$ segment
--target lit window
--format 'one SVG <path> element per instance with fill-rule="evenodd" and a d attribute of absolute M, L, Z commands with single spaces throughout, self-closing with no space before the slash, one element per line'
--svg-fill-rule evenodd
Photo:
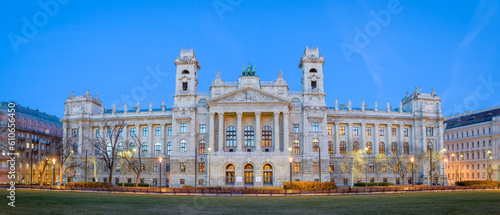
<path fill-rule="evenodd" d="M 327 126 L 327 129 L 328 135 L 332 135 L 332 127 L 331 126 Z"/>
<path fill-rule="evenodd" d="M 385 154 L 385 144 L 382 142 L 380 142 L 379 145 L 379 154 Z"/>
<path fill-rule="evenodd" d="M 270 126 L 264 126 L 262 130 L 262 147 L 271 147 L 272 145 L 272 131 Z"/>
<path fill-rule="evenodd" d="M 384 136 L 384 132 L 385 134 L 384 129 L 383 127 L 379 127 L 379 136 Z"/>
<path fill-rule="evenodd" d="M 319 152 L 319 140 L 317 139 L 313 139 L 312 143 L 313 151 L 314 152 Z"/>
<path fill-rule="evenodd" d="M 300 171 L 300 163 L 298 162 L 294 162 L 294 173 L 299 173 Z"/>
<path fill-rule="evenodd" d="M 366 136 L 371 136 L 372 134 L 372 132 L 371 127 L 367 127 L 366 130 Z"/>
<path fill-rule="evenodd" d="M 181 162 L 180 165 L 180 172 L 184 173 L 185 171 L 186 173 L 186 163 L 185 162 Z"/>
<path fill-rule="evenodd" d="M 340 126 L 340 134 L 341 136 L 345 136 L 345 126 Z"/>
<path fill-rule="evenodd" d="M 355 126 L 357 127 L 353 127 L 353 136 L 358 136 L 359 134 L 359 127 Z"/>
<path fill-rule="evenodd" d="M 341 141 L 339 146 L 340 154 L 344 154 L 345 156 L 346 152 L 346 142 L 342 141 L 342 143 Z"/>
<path fill-rule="evenodd" d="M 397 135 L 396 128 L 391 128 L 391 132 L 393 137 L 395 137 Z"/>
<path fill-rule="evenodd" d="M 200 140 L 199 145 L 199 154 L 206 154 L 206 141 L 204 140 Z"/>
<path fill-rule="evenodd" d="M 204 162 L 200 162 L 198 166 L 198 172 L 202 173 L 205 172 L 205 163 Z"/>
<path fill-rule="evenodd" d="M 293 139 L 293 153 L 296 154 L 300 154 L 300 144 L 299 140 L 295 139 L 294 141 Z"/>
<path fill-rule="evenodd" d="M 313 162 L 313 170 L 314 172 L 318 172 L 319 170 L 319 163 L 317 162 Z"/>
<path fill-rule="evenodd" d="M 328 152 L 331 156 L 333 153 L 333 149 L 334 151 L 333 147 L 334 149 L 333 144 L 330 140 L 328 143 Z"/>
<path fill-rule="evenodd" d="M 368 149 L 366 153 L 370 155 L 373 153 L 373 147 L 371 142 L 368 142 L 367 141 L 366 146 Z"/>

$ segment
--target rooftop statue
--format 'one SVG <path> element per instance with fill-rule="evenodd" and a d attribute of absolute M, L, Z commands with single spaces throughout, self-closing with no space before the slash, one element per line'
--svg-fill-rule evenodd
<path fill-rule="evenodd" d="M 242 66 L 243 67 L 242 72 L 242 76 L 255 76 L 256 69 L 255 71 L 255 69 L 256 67 L 251 65 L 250 61 L 248 61 L 248 65 L 246 69 L 244 68 L 246 67 Z"/>

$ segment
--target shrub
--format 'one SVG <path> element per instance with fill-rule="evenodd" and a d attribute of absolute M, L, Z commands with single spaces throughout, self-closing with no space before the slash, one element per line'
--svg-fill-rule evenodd
<path fill-rule="evenodd" d="M 124 183 L 124 184 L 122 183 L 118 183 L 120 184 L 116 185 L 121 187 L 122 185 L 123 184 L 124 187 L 135 187 L 135 183 Z M 144 183 L 138 183 L 138 187 L 148 187 L 151 185 Z"/>
<path fill-rule="evenodd" d="M 108 187 L 108 183 L 100 182 L 69 182 L 65 184 L 65 186 L 76 187 L 94 188 L 103 187 Z"/>
<path fill-rule="evenodd" d="M 292 183 L 292 189 L 297 190 L 306 191 L 323 190 L 332 189 L 336 189 L 337 187 L 335 183 L 333 182 L 321 182 L 301 181 L 295 181 L 293 182 Z M 285 189 L 289 189 L 290 185 L 290 183 L 288 182 L 284 182 L 284 187 Z"/>
<path fill-rule="evenodd" d="M 183 185 L 182 188 L 195 188 L 193 186 L 185 185 Z"/>
<path fill-rule="evenodd" d="M 500 181 L 488 181 L 478 180 L 475 180 L 471 181 L 457 181 L 456 180 L 455 185 L 460 186 L 499 186 L 500 182 Z"/>
<path fill-rule="evenodd" d="M 390 183 L 384 182 L 386 183 L 355 183 L 354 186 L 363 187 L 369 186 L 367 187 L 374 186 L 389 186 L 394 184 Z"/>

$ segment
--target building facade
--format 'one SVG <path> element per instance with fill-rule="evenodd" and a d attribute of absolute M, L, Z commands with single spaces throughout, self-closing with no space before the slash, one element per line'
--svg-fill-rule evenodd
<path fill-rule="evenodd" d="M 351 183 L 351 176 L 340 171 L 340 164 L 350 150 L 369 148 L 365 155 L 374 160 L 379 153 L 388 154 L 392 151 L 413 155 L 419 152 L 425 152 L 427 144 L 431 144 L 436 151 L 443 147 L 443 120 L 440 99 L 435 92 L 423 93 L 416 89 L 412 94 L 408 93 L 394 109 L 388 102 L 379 108 L 377 102 L 370 108 L 362 102 L 359 108 L 352 106 L 351 101 L 346 105 L 337 103 L 327 107 L 323 66 L 325 61 L 317 48 L 306 48 L 299 63 L 302 79 L 302 91 L 290 91 L 280 70 L 275 81 L 260 81 L 252 64 L 242 70 L 242 74 L 236 82 L 223 81 L 219 72 L 213 81 L 209 92 L 199 92 L 197 88 L 200 66 L 193 49 L 183 49 L 174 62 L 176 66 L 174 105 L 168 109 L 163 101 L 159 108 L 154 108 L 151 102 L 144 109 L 140 103 L 130 109 L 126 103 L 122 111 L 114 107 L 107 111 L 97 96 L 93 97 L 88 92 L 81 96 L 72 95 L 67 99 L 63 123 L 64 136 L 71 135 L 78 138 L 79 155 L 96 150 L 89 145 L 89 140 L 105 130 L 102 126 L 103 121 L 124 121 L 126 126 L 122 140 L 123 150 L 131 150 L 132 135 L 137 135 L 144 145 L 141 152 L 145 157 L 147 166 L 151 166 L 151 172 L 147 168 L 140 182 L 157 184 L 159 176 L 157 166 L 159 157 L 165 158 L 166 162 L 161 170 L 166 179 L 161 182 L 172 187 L 191 186 L 282 186 L 283 182 L 289 181 L 292 171 L 292 180 L 309 181 L 333 181 L 340 185 Z M 355 179 L 359 181 L 384 181 L 401 184 L 394 171 L 388 170 L 380 174 L 370 171 L 366 177 Z M 424 183 L 428 180 L 426 171 L 420 170 L 414 180 Z M 116 175 L 116 183 L 124 178 L 135 183 L 133 175 L 124 177 Z M 84 180 L 80 171 L 75 180 Z M 99 176 L 98 181 L 105 180 Z"/>
<path fill-rule="evenodd" d="M 500 181 L 500 124 L 500 106 L 484 109 L 472 112 L 472 111 L 454 115 L 447 117 L 445 123 L 446 127 L 445 136 L 445 147 L 447 150 L 446 156 L 447 162 L 447 176 L 452 184 L 456 181 L 475 180 L 489 180 Z"/>
<path fill-rule="evenodd" d="M 16 130 L 16 182 L 21 183 L 40 182 L 40 176 L 44 177 L 42 181 L 52 183 L 52 166 L 45 163 L 57 156 L 55 152 L 55 145 L 62 140 L 62 124 L 59 118 L 36 109 L 34 110 L 17 104 L 15 108 L 16 116 L 15 126 Z M 0 122 L 1 126 L 0 139 L 0 184 L 8 184 L 11 180 L 7 176 L 8 169 L 7 160 L 10 159 L 7 138 L 7 133 L 6 129 L 8 124 L 8 102 L 0 102 Z"/>

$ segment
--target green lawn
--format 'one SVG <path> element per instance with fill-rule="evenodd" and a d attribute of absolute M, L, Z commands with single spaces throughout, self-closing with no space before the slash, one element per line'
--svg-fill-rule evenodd
<path fill-rule="evenodd" d="M 447 192 L 443 193 L 416 193 L 394 194 L 358 195 L 330 196 L 303 196 L 281 197 L 220 197 L 170 196 L 121 194 L 33 191 L 17 190 L 16 199 L 16 208 L 7 207 L 7 192 L 3 188 L 0 192 L 1 199 L 0 214 L 148 214 L 239 214 L 246 213 L 250 214 L 267 213 L 288 214 L 292 213 L 309 214 L 319 214 L 323 213 L 334 214 L 450 214 L 500 214 L 500 191 Z"/>

